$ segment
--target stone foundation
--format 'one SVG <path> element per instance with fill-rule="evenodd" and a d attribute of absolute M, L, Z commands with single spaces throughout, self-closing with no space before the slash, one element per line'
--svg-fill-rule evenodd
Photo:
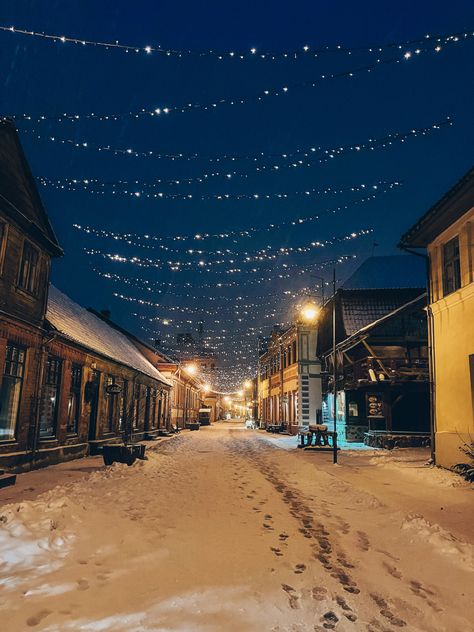
<path fill-rule="evenodd" d="M 422 433 L 402 433 L 383 431 L 370 431 L 364 433 L 364 443 L 368 446 L 375 448 L 387 449 L 390 450 L 396 448 L 403 448 L 426 447 L 430 447 L 430 435 Z"/>

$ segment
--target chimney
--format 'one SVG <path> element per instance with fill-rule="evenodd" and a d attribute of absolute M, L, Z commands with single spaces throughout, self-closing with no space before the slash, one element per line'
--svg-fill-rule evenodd
<path fill-rule="evenodd" d="M 106 319 L 109 320 L 111 316 L 111 311 L 108 309 L 101 309 L 100 312 L 101 316 Z"/>

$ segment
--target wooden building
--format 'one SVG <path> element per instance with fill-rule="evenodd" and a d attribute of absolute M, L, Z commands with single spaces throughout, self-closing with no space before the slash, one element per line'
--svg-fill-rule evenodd
<path fill-rule="evenodd" d="M 14 124 L 3 120 L 0 124 L 0 437 L 0 466 L 18 470 L 41 466 L 87 454 L 105 441 L 117 440 L 125 429 L 139 439 L 148 436 L 165 423 L 167 399 L 171 384 L 137 349 L 126 337 L 49 285 L 50 260 L 62 253 L 43 206 L 21 147 Z"/>
<path fill-rule="evenodd" d="M 332 428 L 334 421 L 333 371 L 335 360 L 337 381 L 336 426 L 340 441 L 364 442 L 375 447 L 392 447 L 396 445 L 426 445 L 429 441 L 429 389 L 426 302 L 426 293 L 423 286 L 425 273 L 422 261 L 410 256 L 370 257 L 323 306 L 319 319 L 318 353 L 321 357 L 325 371 L 323 381 L 323 421 Z M 334 305 L 336 313 L 336 357 L 334 361 L 332 324 Z"/>
<path fill-rule="evenodd" d="M 185 428 L 187 423 L 197 421 L 199 410 L 203 405 L 205 390 L 201 373 L 193 361 L 181 362 L 168 356 L 159 348 L 153 346 L 124 329 L 110 319 L 110 314 L 102 312 L 96 312 L 92 310 L 95 315 L 103 320 L 111 327 L 124 334 L 140 352 L 155 368 L 159 370 L 171 386 L 171 391 L 166 396 L 166 425 L 169 430 L 177 430 Z M 191 366 L 196 369 L 196 374 L 188 370 Z"/>
<path fill-rule="evenodd" d="M 429 209 L 401 239 L 400 246 L 405 249 L 426 249 L 429 264 L 430 282 L 428 307 L 433 381 L 433 431 L 435 439 L 433 449 L 436 463 L 445 467 L 467 461 L 467 456 L 460 450 L 474 441 L 474 168 L 471 168 L 434 206 Z"/>

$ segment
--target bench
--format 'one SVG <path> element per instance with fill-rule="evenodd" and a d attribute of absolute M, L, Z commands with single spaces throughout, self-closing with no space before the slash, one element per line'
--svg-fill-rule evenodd
<path fill-rule="evenodd" d="M 278 433 L 285 429 L 284 428 L 283 424 L 271 424 L 266 426 L 266 431 L 269 432 L 274 433 Z"/>
<path fill-rule="evenodd" d="M 337 448 L 337 432 L 329 431 L 326 425 L 320 424 L 309 425 L 308 429 L 300 430 L 298 434 L 299 439 L 299 443 L 298 447 L 306 450 L 325 451 L 332 451 Z"/>

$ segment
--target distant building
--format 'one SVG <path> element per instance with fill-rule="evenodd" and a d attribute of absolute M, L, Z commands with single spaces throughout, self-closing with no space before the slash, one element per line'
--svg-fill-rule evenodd
<path fill-rule="evenodd" d="M 262 426 L 279 425 L 292 434 L 296 434 L 299 428 L 320 422 L 321 418 L 321 364 L 317 354 L 317 328 L 316 323 L 297 322 L 286 329 L 275 328 L 258 359 L 257 394 L 259 419 Z"/>
<path fill-rule="evenodd" d="M 426 444 L 429 439 L 429 395 L 426 316 L 425 311 L 425 272 L 423 262 L 412 256 L 390 256 L 368 258 L 324 305 L 318 320 L 318 354 L 322 359 L 325 370 L 323 380 L 323 421 L 332 427 L 334 422 L 333 376 L 334 368 L 333 337 L 333 306 L 336 313 L 336 368 L 337 412 L 336 425 L 339 438 L 344 441 L 365 442 L 376 447 L 402 445 Z"/>
<path fill-rule="evenodd" d="M 426 248 L 429 261 L 430 278 L 429 301 L 429 312 L 434 388 L 434 409 L 435 459 L 437 464 L 448 467 L 468 459 L 459 449 L 474 441 L 474 167 L 433 206 L 420 219 L 401 239 L 400 246 L 405 249 Z"/>

